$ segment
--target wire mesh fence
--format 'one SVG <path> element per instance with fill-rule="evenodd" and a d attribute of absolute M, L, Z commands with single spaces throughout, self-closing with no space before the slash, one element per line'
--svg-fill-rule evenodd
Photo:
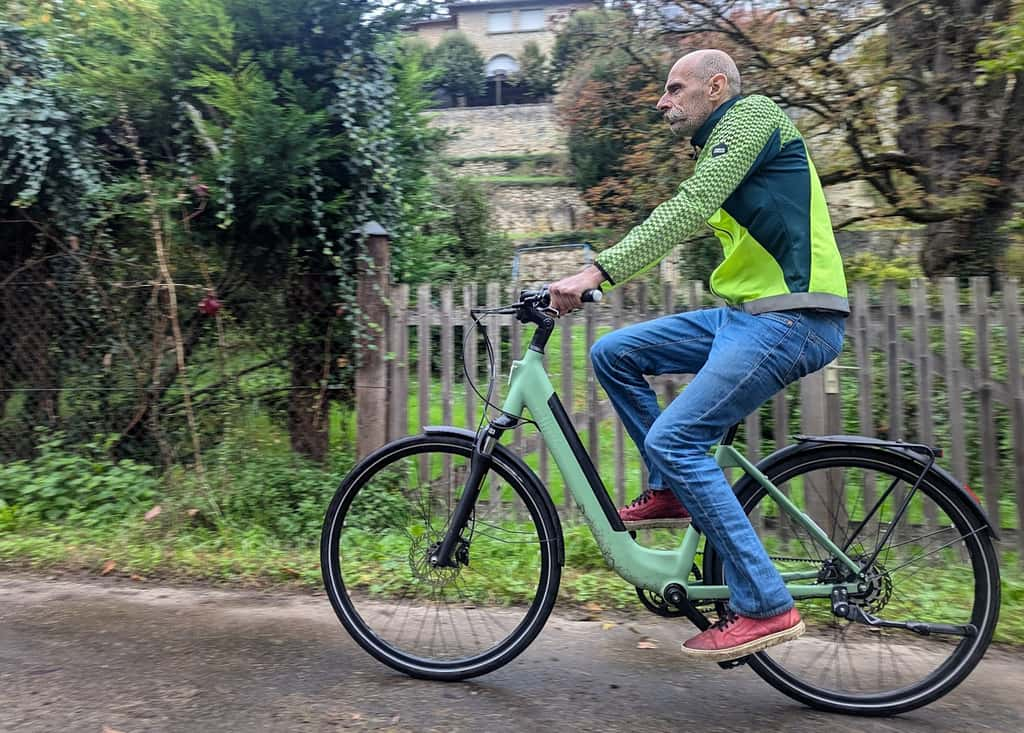
<path fill-rule="evenodd" d="M 253 459 L 253 445 L 297 466 L 353 460 L 356 427 L 350 363 L 353 349 L 339 338 L 343 319 L 333 311 L 320 321 L 309 321 L 308 313 L 324 306 L 323 297 L 310 287 L 261 288 L 236 286 L 225 298 L 199 273 L 174 278 L 179 329 L 172 328 L 171 289 L 152 266 L 87 258 L 68 253 L 0 275 L 0 464 L 34 457 L 49 440 L 71 448 L 92 444 L 114 459 L 130 458 L 156 467 L 160 474 L 182 467 L 201 474 L 206 463 L 229 466 Z M 847 348 L 837 364 L 836 391 L 826 398 L 826 423 L 835 431 L 940 443 L 948 449 L 947 464 L 960 479 L 979 487 L 988 511 L 1012 534 L 1019 522 L 1022 406 L 1019 305 L 1015 281 L 993 296 L 977 281 L 971 290 L 959 290 L 951 280 L 936 287 L 919 282 L 912 289 L 854 287 Z M 505 284 L 395 290 L 390 301 L 388 399 L 376 408 L 385 411 L 389 438 L 417 431 L 419 425 L 443 422 L 476 426 L 481 405 L 466 392 L 459 351 L 469 302 L 493 304 L 511 292 Z M 549 358 L 553 377 L 620 503 L 643 487 L 643 471 L 587 366 L 586 348 L 605 331 L 664 313 L 714 304 L 695 282 L 676 289 L 638 285 L 624 295 L 619 290 L 608 305 L 567 320 Z M 767 453 L 798 431 L 809 409 L 795 385 L 745 421 L 752 458 Z M 501 342 L 499 375 L 525 344 L 518 322 L 492 323 L 492 333 Z M 543 479 L 559 483 L 536 437 L 518 432 L 511 439 L 534 463 Z M 660 396 L 670 400 L 688 380 L 665 377 L 654 382 Z M 469 344 L 470 373 L 485 381 L 482 345 Z M 574 509 L 567 496 L 560 497 L 569 513 Z"/>

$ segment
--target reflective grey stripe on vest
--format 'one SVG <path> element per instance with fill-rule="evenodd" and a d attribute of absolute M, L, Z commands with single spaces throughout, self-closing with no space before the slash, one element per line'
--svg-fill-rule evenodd
<path fill-rule="evenodd" d="M 766 312 L 799 309 L 820 309 L 840 312 L 846 314 L 850 313 L 848 298 L 826 293 L 793 293 L 756 299 L 732 306 L 739 310 L 752 314 L 758 314 Z"/>

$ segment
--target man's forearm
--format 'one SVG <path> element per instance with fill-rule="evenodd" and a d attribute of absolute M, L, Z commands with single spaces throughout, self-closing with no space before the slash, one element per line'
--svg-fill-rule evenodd
<path fill-rule="evenodd" d="M 613 285 L 619 285 L 647 269 L 662 258 L 684 238 L 701 227 L 708 216 L 714 212 L 718 204 L 691 182 L 687 181 L 682 184 L 677 195 L 658 206 L 645 221 L 632 229 L 619 243 L 599 254 L 595 264 L 602 270 Z"/>

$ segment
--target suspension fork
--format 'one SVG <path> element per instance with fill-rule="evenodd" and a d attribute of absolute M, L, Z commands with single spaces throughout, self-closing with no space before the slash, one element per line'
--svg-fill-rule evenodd
<path fill-rule="evenodd" d="M 483 479 L 491 465 L 493 451 L 503 433 L 515 426 L 515 419 L 508 415 L 502 414 L 477 433 L 471 458 L 470 468 L 462 494 L 449 521 L 445 536 L 439 547 L 429 558 L 430 565 L 437 567 L 457 567 L 458 563 L 453 556 L 455 548 L 462 538 L 462 533 L 466 527 L 482 488 Z"/>

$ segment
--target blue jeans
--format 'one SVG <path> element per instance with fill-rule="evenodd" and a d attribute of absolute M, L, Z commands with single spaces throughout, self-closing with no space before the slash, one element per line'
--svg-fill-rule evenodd
<path fill-rule="evenodd" d="M 752 617 L 768 617 L 788 610 L 794 603 L 719 466 L 708 452 L 726 432 L 786 385 L 834 360 L 842 348 L 846 320 L 842 314 L 808 310 L 783 311 L 752 315 L 736 309 L 717 308 L 670 315 L 617 330 L 597 340 L 591 352 L 594 370 L 649 469 L 651 489 L 672 489 L 722 558 L 731 592 L 730 605 L 737 613 Z M 663 412 L 644 375 L 693 374 L 697 375 Z"/>

